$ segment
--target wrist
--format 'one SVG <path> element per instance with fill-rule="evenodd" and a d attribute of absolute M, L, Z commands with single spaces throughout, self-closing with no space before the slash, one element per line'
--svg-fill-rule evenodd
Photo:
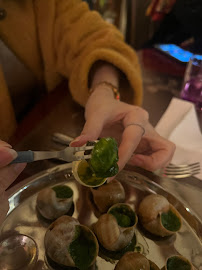
<path fill-rule="evenodd" d="M 98 83 L 91 88 L 89 92 L 89 95 L 93 94 L 96 90 L 97 91 L 101 90 L 102 92 L 104 91 L 114 99 L 116 100 L 120 100 L 120 95 L 119 91 L 117 87 L 111 83 L 107 81 L 102 81 Z M 103 92 L 102 94 L 104 94 Z"/>
<path fill-rule="evenodd" d="M 106 81 L 112 84 L 113 85 L 117 88 L 119 87 L 119 82 L 120 72 L 116 67 L 111 64 L 104 61 L 99 61 L 95 62 L 90 71 L 89 76 L 89 87 L 92 88 L 96 85 L 103 81 Z"/>

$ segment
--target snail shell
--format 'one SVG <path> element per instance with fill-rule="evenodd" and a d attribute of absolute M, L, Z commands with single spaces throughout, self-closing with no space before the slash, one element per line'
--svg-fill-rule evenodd
<path fill-rule="evenodd" d="M 137 223 L 137 217 L 135 213 L 130 206 L 130 205 L 122 203 L 118 203 L 120 204 L 116 204 L 109 209 L 108 213 L 101 215 L 97 222 L 94 225 L 94 231 L 99 241 L 104 248 L 111 251 L 117 251 L 122 249 L 128 245 L 132 239 L 134 235 L 135 231 L 135 227 Z M 118 223 L 116 218 L 113 214 L 109 213 L 113 209 L 119 209 L 120 207 L 124 207 L 134 215 L 134 222 L 128 227 L 121 227 Z"/>
<path fill-rule="evenodd" d="M 171 235 L 175 233 L 180 230 L 181 224 L 182 223 L 180 214 L 179 213 L 168 201 L 165 197 L 155 194 L 153 194 L 148 196 L 143 199 L 139 206 L 138 213 L 138 215 L 142 224 L 144 228 L 153 234 L 157 235 L 162 236 L 162 237 Z M 162 216 L 164 213 L 168 213 L 170 210 L 174 216 L 178 219 L 179 226 L 174 230 L 169 230 L 164 227 L 162 223 Z"/>
<path fill-rule="evenodd" d="M 145 256 L 139 253 L 132 252 L 128 252 L 124 254 L 117 264 L 115 268 L 115 270 L 150 270 L 152 266 L 154 270 L 159 270 L 159 269 L 154 263 L 149 261 Z"/>
<path fill-rule="evenodd" d="M 103 185 L 107 180 L 107 178 L 97 177 L 95 175 L 94 176 L 92 171 L 92 174 L 89 179 L 88 177 L 83 179 L 79 176 L 79 172 L 83 171 L 82 174 L 84 173 L 85 176 L 88 176 L 88 171 L 89 165 L 87 161 L 85 160 L 79 160 L 81 161 L 76 161 L 72 162 L 72 172 L 77 182 L 84 186 L 89 187 L 97 187 Z"/>
<path fill-rule="evenodd" d="M 49 187 L 42 190 L 38 193 L 36 204 L 37 208 L 41 215 L 47 219 L 52 220 L 53 220 L 67 213 L 70 209 L 72 205 L 73 199 L 73 191 L 68 187 L 72 193 L 72 195 L 68 198 L 59 198 L 56 196 L 56 192 L 51 187 L 50 189 Z M 67 188 L 67 186 L 60 186 L 58 187 L 63 187 Z"/>
<path fill-rule="evenodd" d="M 176 261 L 173 265 L 173 266 L 170 264 L 171 260 L 175 260 L 178 261 L 179 264 L 180 261 L 185 263 L 187 267 L 188 266 L 191 267 L 188 269 L 193 270 L 197 270 L 196 269 L 189 260 L 184 257 L 180 255 L 175 255 L 170 257 L 166 260 L 166 265 L 161 269 L 164 270 L 174 270 L 178 269 L 176 263 Z M 185 269 L 183 268 L 182 268 L 183 266 L 181 266 L 180 270 L 181 269 Z M 184 266 L 185 267 L 185 264 Z M 187 269 L 189 268 L 186 268 Z"/>
<path fill-rule="evenodd" d="M 62 216 L 52 223 L 49 227 L 45 235 L 45 239 L 44 241 L 46 253 L 50 259 L 59 264 L 63 266 L 69 266 L 74 267 L 76 266 L 75 262 L 75 258 L 72 257 L 69 251 L 70 244 L 75 240 L 77 233 L 78 227 L 85 232 L 88 238 L 91 242 L 93 241 L 95 246 L 95 250 L 91 250 L 91 257 L 93 252 L 94 252 L 92 260 L 89 266 L 93 265 L 95 261 L 98 254 L 98 249 L 99 249 L 97 240 L 95 236 L 91 230 L 87 227 L 79 223 L 75 218 L 68 216 Z M 88 248 L 88 243 L 86 240 L 86 248 Z"/>
<path fill-rule="evenodd" d="M 121 259 L 120 259 L 115 268 L 115 270 L 150 270 L 150 266 L 149 262 L 146 257 L 139 253 L 132 252 L 129 252 L 125 253 Z"/>
<path fill-rule="evenodd" d="M 123 187 L 121 183 L 115 179 L 110 182 L 104 185 L 103 185 L 96 189 L 91 189 L 92 195 L 93 193 L 93 199 L 100 213 L 106 213 L 111 206 L 117 203 L 120 203 L 125 201 L 125 192 Z"/>

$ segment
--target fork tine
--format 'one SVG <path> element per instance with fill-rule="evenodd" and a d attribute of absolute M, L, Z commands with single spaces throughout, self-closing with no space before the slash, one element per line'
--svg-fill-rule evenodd
<path fill-rule="evenodd" d="M 184 164 L 178 165 L 170 164 L 167 166 L 165 167 L 168 168 L 172 168 L 170 169 L 175 168 L 182 168 L 191 167 L 200 166 L 200 163 L 198 162 L 190 164 Z"/>
<path fill-rule="evenodd" d="M 93 146 L 84 146 L 80 147 L 74 147 L 75 151 L 78 152 L 87 150 L 91 150 L 95 147 Z"/>
<path fill-rule="evenodd" d="M 75 161 L 86 160 L 91 158 L 91 155 L 84 155 L 82 156 L 75 156 L 74 159 Z"/>
<path fill-rule="evenodd" d="M 188 171 L 188 172 L 196 170 L 200 170 L 200 166 L 197 166 L 193 167 L 188 167 L 184 168 L 186 167 L 182 168 L 165 168 L 164 171 L 167 172 L 179 172 Z"/>
<path fill-rule="evenodd" d="M 200 171 L 200 169 L 196 169 L 198 170 L 189 171 L 185 171 L 181 172 L 183 171 L 179 172 L 164 172 L 165 175 L 176 175 L 189 174 L 193 175 L 194 174 L 198 174 Z"/>
<path fill-rule="evenodd" d="M 198 162 L 194 162 L 196 163 L 188 164 L 184 164 L 178 165 L 170 164 L 166 167 L 162 169 L 162 176 L 165 176 L 169 178 L 183 178 L 198 174 L 199 172 L 200 174 L 200 163 Z"/>
<path fill-rule="evenodd" d="M 187 174 L 183 174 L 175 175 L 177 174 L 164 175 L 162 176 L 169 178 L 173 178 L 177 179 L 189 177 L 194 175 L 198 173 L 190 174 L 191 173 Z"/>
<path fill-rule="evenodd" d="M 174 174 L 175 172 L 175 174 L 190 173 L 197 171 L 200 171 L 200 168 L 196 168 L 191 170 L 190 169 L 180 170 L 164 170 L 164 173 L 168 174 L 171 173 L 169 174 Z"/>

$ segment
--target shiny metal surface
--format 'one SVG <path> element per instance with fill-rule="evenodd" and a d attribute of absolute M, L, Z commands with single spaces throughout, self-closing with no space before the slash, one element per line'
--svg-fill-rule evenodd
<path fill-rule="evenodd" d="M 38 258 L 38 250 L 36 242 L 30 237 L 25 235 L 20 234 L 18 235 L 14 235 L 10 236 L 2 241 L 0 244 L 0 269 L 3 270 L 29 270 L 34 269 L 35 266 Z"/>
<path fill-rule="evenodd" d="M 27 163 L 49 159 L 59 159 L 68 162 L 70 162 L 78 160 L 87 159 L 91 158 L 91 155 L 84 155 L 84 151 L 93 149 L 93 146 L 84 146 L 82 147 L 67 147 L 60 151 L 30 151 L 32 150 L 24 151 L 19 151 L 17 152 L 18 156 L 10 163 L 22 163 L 26 162 Z"/>
<path fill-rule="evenodd" d="M 200 173 L 200 163 L 198 162 L 194 162 L 196 163 L 188 164 L 184 164 L 178 165 L 170 164 L 166 167 L 160 170 L 158 171 L 160 171 L 159 175 L 165 176 L 169 178 L 175 179 L 186 178 L 197 174 Z"/>
<path fill-rule="evenodd" d="M 155 262 L 160 268 L 164 266 L 167 257 L 174 254 L 181 254 L 191 261 L 197 269 L 202 269 L 202 224 L 199 215 L 185 202 L 180 194 L 171 194 L 164 188 L 157 183 L 160 178 L 155 175 L 155 182 L 150 180 L 145 174 L 131 171 L 124 170 L 118 174 L 117 179 L 121 181 L 124 187 L 126 194 L 126 202 L 137 207 L 142 198 L 148 194 L 157 193 L 166 197 L 176 208 L 180 213 L 183 219 L 183 224 L 179 233 L 170 237 L 164 239 L 149 235 L 139 224 L 136 232 L 138 245 L 142 247 L 143 253 L 149 259 Z M 49 269 L 45 264 L 43 238 L 49 223 L 41 218 L 36 211 L 36 198 L 38 191 L 45 187 L 55 185 L 61 183 L 65 183 L 74 190 L 74 210 L 73 217 L 77 218 L 79 222 L 90 227 L 97 219 L 94 209 L 90 189 L 83 186 L 76 182 L 72 176 L 70 164 L 63 164 L 45 171 L 28 179 L 26 184 L 11 195 L 9 199 L 10 209 L 9 213 L 5 221 L 2 225 L 0 229 L 1 238 L 18 233 L 29 235 L 36 241 L 39 251 L 39 261 L 40 269 Z M 114 269 L 116 262 L 109 262 L 98 256 L 97 263 L 98 270 L 102 269 L 109 270 Z"/>
<path fill-rule="evenodd" d="M 52 137 L 52 140 L 57 143 L 59 143 L 65 145 L 69 145 L 72 140 L 73 142 L 73 138 L 64 134 L 58 133 L 54 133 Z"/>

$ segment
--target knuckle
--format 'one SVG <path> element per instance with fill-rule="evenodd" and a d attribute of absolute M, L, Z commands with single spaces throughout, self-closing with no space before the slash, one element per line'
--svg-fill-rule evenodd
<path fill-rule="evenodd" d="M 128 113 L 126 117 L 126 121 L 129 122 L 136 121 L 141 123 L 142 124 L 143 124 L 149 120 L 149 114 L 146 110 L 141 107 L 137 106 L 133 106 L 133 109 L 132 107 L 129 113 Z"/>
<path fill-rule="evenodd" d="M 140 107 L 140 111 L 144 118 L 144 120 L 148 121 L 149 119 L 149 114 L 145 109 L 141 108 Z"/>
<path fill-rule="evenodd" d="M 148 120 L 149 118 L 149 114 L 146 110 L 141 107 L 137 106 L 135 106 L 134 111 L 135 116 L 136 115 L 140 115 L 144 120 Z"/>

